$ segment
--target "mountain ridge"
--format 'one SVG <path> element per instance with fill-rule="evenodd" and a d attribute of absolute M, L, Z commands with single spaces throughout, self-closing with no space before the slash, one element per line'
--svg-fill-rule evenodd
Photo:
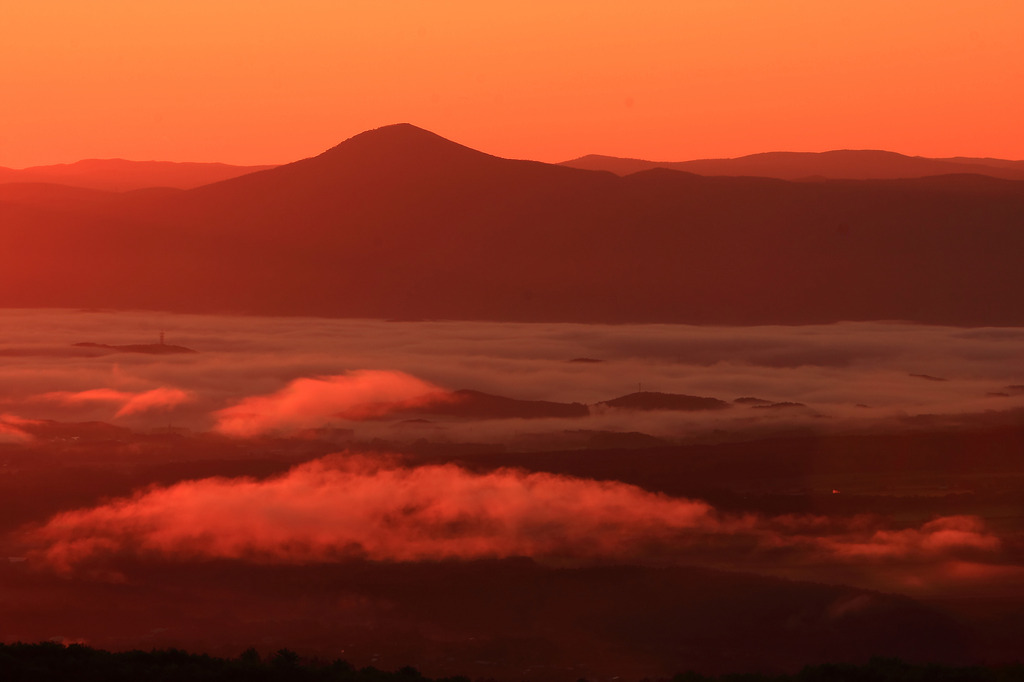
<path fill-rule="evenodd" d="M 735 176 L 768 177 L 789 180 L 813 179 L 819 177 L 834 179 L 884 179 L 917 178 L 933 175 L 961 174 L 981 174 L 1004 179 L 1024 180 L 1024 161 L 964 157 L 938 158 L 905 155 L 885 150 L 863 150 L 842 149 L 822 152 L 764 152 L 732 158 L 715 158 L 668 162 L 590 154 L 563 162 L 559 165 L 592 170 L 607 170 L 621 176 L 653 168 L 664 168 L 711 176 Z"/>
<path fill-rule="evenodd" d="M 506 159 L 471 148 L 409 123 L 404 122 L 381 126 L 354 135 L 316 155 L 285 164 L 251 165 L 246 166 L 215 162 L 132 161 L 121 158 L 90 158 L 68 163 L 34 166 L 18 169 L 0 167 L 0 183 L 45 183 L 116 192 L 155 188 L 193 189 L 254 173 L 311 161 L 324 163 L 339 155 L 359 154 L 370 164 L 422 156 L 467 161 L 489 159 L 605 171 L 623 175 L 656 168 L 679 170 L 701 175 L 727 175 L 799 180 L 822 178 L 841 179 L 888 179 L 925 177 L 929 175 L 980 174 L 1011 180 L 1024 180 L 1024 161 L 986 157 L 953 157 L 937 158 L 906 155 L 886 150 L 856 149 L 838 149 L 821 152 L 770 151 L 729 158 L 707 158 L 678 161 L 654 161 L 638 158 L 591 154 L 554 164 L 528 160 Z M 803 170 L 780 168 L 786 161 L 804 164 Z M 831 163 L 830 170 L 819 167 L 822 162 Z"/>
<path fill-rule="evenodd" d="M 47 183 L 94 190 L 121 192 L 158 187 L 170 187 L 178 189 L 188 189 L 249 173 L 276 167 L 271 165 L 240 166 L 216 162 L 131 161 L 119 158 L 106 159 L 85 159 L 71 163 L 28 167 L 22 169 L 0 168 L 0 183 Z"/>
<path fill-rule="evenodd" d="M 79 209 L 0 201 L 0 220 L 11 239 L 0 257 L 0 305 L 24 307 L 104 307 L 257 314 L 418 319 L 725 324 L 792 324 L 887 319 L 966 326 L 1024 324 L 1024 183 L 972 174 L 911 179 L 798 182 L 759 177 L 712 177 L 659 168 L 625 176 L 487 155 L 410 125 L 396 125 L 356 135 L 315 157 L 184 191 L 135 193 Z"/>

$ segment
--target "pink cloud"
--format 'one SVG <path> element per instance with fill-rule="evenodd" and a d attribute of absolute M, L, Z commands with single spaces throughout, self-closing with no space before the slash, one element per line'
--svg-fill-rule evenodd
<path fill-rule="evenodd" d="M 79 392 L 58 391 L 40 395 L 37 399 L 70 405 L 99 402 L 121 404 L 114 417 L 127 416 L 156 409 L 168 409 L 192 400 L 193 396 L 190 392 L 174 388 L 160 387 L 147 391 L 135 393 L 106 388 L 93 389 Z"/>
<path fill-rule="evenodd" d="M 133 395 L 118 411 L 114 417 L 120 417 L 156 409 L 167 409 L 192 400 L 192 395 L 188 392 L 173 388 L 162 387 Z"/>
<path fill-rule="evenodd" d="M 299 465 L 285 474 L 268 480 L 211 478 L 151 489 L 90 509 L 64 512 L 28 534 L 39 558 L 64 571 L 91 559 L 128 554 L 174 559 L 228 558 L 271 563 L 313 563 L 359 557 L 386 562 L 521 556 L 583 560 L 621 560 L 708 564 L 740 569 L 749 558 L 780 567 L 855 565 L 885 572 L 886 567 L 924 562 L 937 566 L 964 556 L 993 555 L 1000 542 L 974 517 L 946 517 L 906 530 L 870 529 L 864 518 L 823 520 L 818 517 L 764 517 L 722 514 L 703 501 L 660 495 L 623 483 L 504 469 L 477 474 L 450 464 L 408 468 L 380 460 L 334 456 Z"/>
<path fill-rule="evenodd" d="M 277 431 L 291 431 L 322 426 L 334 419 L 363 419 L 381 416 L 397 408 L 411 406 L 420 401 L 437 400 L 446 393 L 434 385 L 399 371 L 360 370 L 341 375 L 296 379 L 277 392 L 269 395 L 247 397 L 238 404 L 215 412 L 216 430 L 227 435 L 246 437 Z"/>
<path fill-rule="evenodd" d="M 10 413 L 0 414 L 0 422 L 10 425 L 19 426 L 26 426 L 37 425 L 43 423 L 40 420 L 24 418 Z"/>
<path fill-rule="evenodd" d="M 127 403 L 135 394 L 107 388 L 101 388 L 77 392 L 65 391 L 57 391 L 44 394 L 37 398 L 41 400 L 57 402 L 65 404 L 71 404 L 93 402 Z"/>
<path fill-rule="evenodd" d="M 379 560 L 416 560 L 483 557 L 569 555 L 589 557 L 616 556 L 641 543 L 667 539 L 678 531 L 714 530 L 720 525 L 709 505 L 698 501 L 675 499 L 616 482 L 602 482 L 505 470 L 476 475 L 453 465 L 410 468 L 379 466 L 334 457 L 302 464 L 282 476 L 264 481 L 213 478 L 154 489 L 92 509 L 68 512 L 55 517 L 33 535 L 46 546 L 42 554 L 53 564 L 66 567 L 96 554 L 133 552 L 183 558 L 218 557 L 292 563 L 314 562 L 356 556 Z"/>
<path fill-rule="evenodd" d="M 32 435 L 20 428 L 24 426 L 29 426 L 40 423 L 34 420 L 26 419 L 10 414 L 0 414 L 0 443 L 22 443 L 30 441 L 33 439 Z"/>
<path fill-rule="evenodd" d="M 827 547 L 838 556 L 851 559 L 909 558 L 947 555 L 974 551 L 991 552 L 1001 547 L 999 539 L 987 532 L 983 523 L 979 518 L 971 516 L 952 516 L 939 518 L 924 524 L 919 528 L 912 528 L 895 531 L 887 530 L 878 530 L 866 537 L 842 537 L 826 543 Z"/>

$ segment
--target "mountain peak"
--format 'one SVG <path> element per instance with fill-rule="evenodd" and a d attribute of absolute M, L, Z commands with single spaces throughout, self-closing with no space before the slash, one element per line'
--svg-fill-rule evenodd
<path fill-rule="evenodd" d="M 299 196 L 315 204 L 335 199 L 325 199 L 324 188 L 330 188 L 328 197 L 336 197 L 338 187 L 345 187 L 347 193 L 359 193 L 358 188 L 377 187 L 392 192 L 397 185 L 411 186 L 423 182 L 446 184 L 454 178 L 468 179 L 481 176 L 482 170 L 511 163 L 516 163 L 469 148 L 409 123 L 397 123 L 361 132 L 315 156 L 273 168 L 263 173 L 255 173 L 199 189 L 195 196 L 224 192 L 241 195 L 248 191 L 255 191 L 257 198 L 249 197 L 243 201 L 294 203 Z"/>
<path fill-rule="evenodd" d="M 349 138 L 341 144 L 367 140 L 377 142 L 388 141 L 412 143 L 416 142 L 441 141 L 451 144 L 457 144 L 432 132 L 407 122 L 403 122 L 382 126 L 364 131 Z"/>
<path fill-rule="evenodd" d="M 318 158 L 328 158 L 344 155 L 368 156 L 381 160 L 392 160 L 400 158 L 413 163 L 431 160 L 467 158 L 494 158 L 489 155 L 454 142 L 432 132 L 409 123 L 397 123 L 369 130 L 351 137 L 321 154 Z"/>

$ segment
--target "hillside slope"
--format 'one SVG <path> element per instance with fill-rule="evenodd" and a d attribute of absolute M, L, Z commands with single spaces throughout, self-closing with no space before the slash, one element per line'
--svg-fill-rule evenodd
<path fill-rule="evenodd" d="M 489 156 L 404 123 L 363 133 L 313 158 L 183 192 L 125 195 L 120 201 L 65 208 L 0 202 L 0 219 L 8 246 L 0 256 L 0 305 L 141 308 L 183 311 L 414 318 L 608 322 L 799 323 L 863 319 L 897 319 L 959 325 L 1024 324 L 1024 183 L 972 175 L 893 180 L 790 182 L 766 178 L 713 178 L 659 168 L 627 176 Z"/>

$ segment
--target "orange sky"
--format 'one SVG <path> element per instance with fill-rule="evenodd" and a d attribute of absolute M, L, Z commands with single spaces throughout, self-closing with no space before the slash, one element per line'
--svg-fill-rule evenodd
<path fill-rule="evenodd" d="M 264 163 L 287 162 L 317 153 L 362 130 L 405 120 L 473 147 L 503 156 L 558 161 L 590 153 L 672 160 L 739 155 L 761 151 L 878 148 L 929 156 L 972 155 L 1024 159 L 1024 3 L 1017 0 L 513 0 L 258 0 L 10 0 L 4 3 L 0 32 L 0 166 L 21 167 L 90 157 Z"/>

